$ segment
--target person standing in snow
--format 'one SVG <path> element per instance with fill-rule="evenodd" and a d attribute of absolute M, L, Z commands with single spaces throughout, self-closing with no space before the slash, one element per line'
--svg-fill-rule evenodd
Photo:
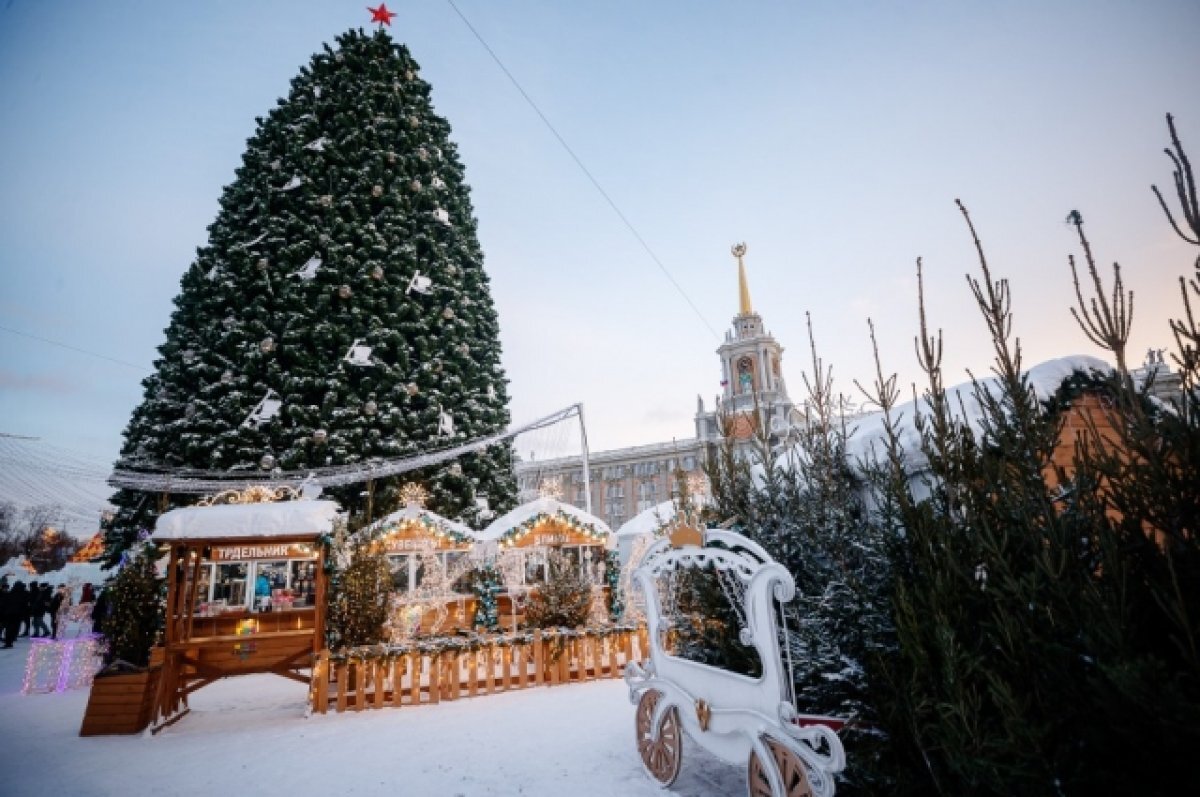
<path fill-rule="evenodd" d="M 55 592 L 49 603 L 49 609 L 51 617 L 51 637 L 57 640 L 60 626 L 60 621 L 64 616 L 71 603 L 70 593 L 66 585 L 60 585 Z"/>
<path fill-rule="evenodd" d="M 46 582 L 36 585 L 30 591 L 30 608 L 31 636 L 46 638 L 51 632 L 45 621 L 45 616 L 49 608 L 51 597 L 51 585 Z"/>
<path fill-rule="evenodd" d="M 29 614 L 28 596 L 25 584 L 18 579 L 8 593 L 3 610 L 4 636 L 4 648 L 12 648 L 23 620 L 28 620 Z"/>

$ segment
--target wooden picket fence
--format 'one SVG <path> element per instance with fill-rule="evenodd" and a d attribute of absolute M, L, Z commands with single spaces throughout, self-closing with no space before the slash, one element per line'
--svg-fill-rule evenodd
<path fill-rule="evenodd" d="M 312 712 L 324 714 L 332 707 L 338 712 L 429 704 L 540 686 L 552 686 L 622 676 L 627 663 L 644 659 L 648 653 L 645 627 L 631 630 L 559 633 L 538 631 L 515 638 L 482 639 L 473 649 L 411 650 L 396 652 L 367 650 L 335 655 L 326 649 L 315 655 L 310 693 Z"/>

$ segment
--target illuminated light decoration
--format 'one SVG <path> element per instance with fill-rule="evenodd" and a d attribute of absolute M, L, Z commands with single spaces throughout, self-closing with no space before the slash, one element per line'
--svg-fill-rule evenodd
<path fill-rule="evenodd" d="M 325 488 L 344 486 L 432 467 L 487 448 L 500 442 L 579 416 L 580 404 L 575 404 L 519 427 L 513 427 L 503 432 L 474 439 L 455 446 L 417 455 L 352 464 L 309 468 L 304 470 L 249 477 L 244 470 L 201 470 L 190 468 L 174 469 L 155 464 L 138 463 L 136 467 L 115 468 L 107 481 L 110 486 L 148 492 L 166 492 L 182 494 L 204 494 L 218 491 L 264 485 L 292 484 L 298 487 L 307 481 Z M 139 447 L 137 457 L 147 457 L 144 447 Z M 409 389 L 410 394 L 416 387 L 414 383 Z"/>
<path fill-rule="evenodd" d="M 92 633 L 66 640 L 34 639 L 27 659 L 22 689 L 22 694 L 61 692 L 90 685 L 96 673 L 102 666 L 105 647 L 102 636 Z"/>
<path fill-rule="evenodd" d="M 403 485 L 398 493 L 401 501 L 405 506 L 414 505 L 423 508 L 428 500 L 430 496 L 429 492 L 420 484 L 410 482 Z"/>
<path fill-rule="evenodd" d="M 514 545 L 540 525 L 552 523 L 564 528 L 568 531 L 583 536 L 590 537 L 597 545 L 605 542 L 608 536 L 608 532 L 602 530 L 590 523 L 582 522 L 563 511 L 559 510 L 555 514 L 539 513 L 503 533 L 498 539 L 498 543 L 501 548 Z"/>
<path fill-rule="evenodd" d="M 689 494 L 694 500 L 700 497 L 708 494 L 708 479 L 703 474 L 697 473 L 693 473 L 687 477 L 687 489 Z"/>
<path fill-rule="evenodd" d="M 544 498 L 551 498 L 555 500 L 561 500 L 563 493 L 561 477 L 556 476 L 542 480 L 538 488 L 538 496 Z"/>
<path fill-rule="evenodd" d="M 457 545 L 469 545 L 475 542 L 474 538 L 455 529 L 431 514 L 426 512 L 422 512 L 415 517 L 405 518 L 395 524 L 381 527 L 378 531 L 380 535 L 379 539 L 384 542 L 388 540 L 417 530 L 432 536 L 446 539 Z"/>
<path fill-rule="evenodd" d="M 301 495 L 299 491 L 289 486 L 259 486 L 255 485 L 242 490 L 226 490 L 200 500 L 197 506 L 210 506 L 228 504 L 244 504 L 267 503 L 300 499 Z"/>

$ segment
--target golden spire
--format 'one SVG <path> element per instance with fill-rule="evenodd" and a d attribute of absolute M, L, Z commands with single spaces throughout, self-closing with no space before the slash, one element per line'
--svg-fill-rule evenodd
<path fill-rule="evenodd" d="M 739 281 L 739 315 L 746 315 L 753 313 L 750 295 L 743 259 L 747 249 L 745 242 L 734 245 L 731 249 L 732 255 L 737 258 L 738 263 Z"/>

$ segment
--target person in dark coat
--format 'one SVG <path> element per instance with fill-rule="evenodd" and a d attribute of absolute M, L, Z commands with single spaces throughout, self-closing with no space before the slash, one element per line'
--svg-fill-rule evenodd
<path fill-rule="evenodd" d="M 102 586 L 94 602 L 91 614 L 92 622 L 92 632 L 101 634 L 105 633 L 104 623 L 107 617 L 109 606 L 109 591 L 106 586 Z"/>
<path fill-rule="evenodd" d="M 70 604 L 70 595 L 67 585 L 60 585 L 55 591 L 49 602 L 49 609 L 51 620 L 51 637 L 57 640 L 59 631 L 60 614 L 63 613 Z"/>
<path fill-rule="evenodd" d="M 29 614 L 29 606 L 28 595 L 24 582 L 17 580 L 9 591 L 5 602 L 3 618 L 4 626 L 4 648 L 12 648 L 23 620 L 28 620 Z"/>
<path fill-rule="evenodd" d="M 51 630 L 45 621 L 45 616 L 48 611 L 51 597 L 51 585 L 47 582 L 38 584 L 31 588 L 30 595 L 30 612 L 32 637 L 44 637 L 50 636 Z"/>
<path fill-rule="evenodd" d="M 33 626 L 33 619 L 32 614 L 33 608 L 33 600 L 39 590 L 39 583 L 32 580 L 25 590 L 25 615 L 22 619 L 23 623 L 20 635 L 24 637 L 30 636 Z"/>

